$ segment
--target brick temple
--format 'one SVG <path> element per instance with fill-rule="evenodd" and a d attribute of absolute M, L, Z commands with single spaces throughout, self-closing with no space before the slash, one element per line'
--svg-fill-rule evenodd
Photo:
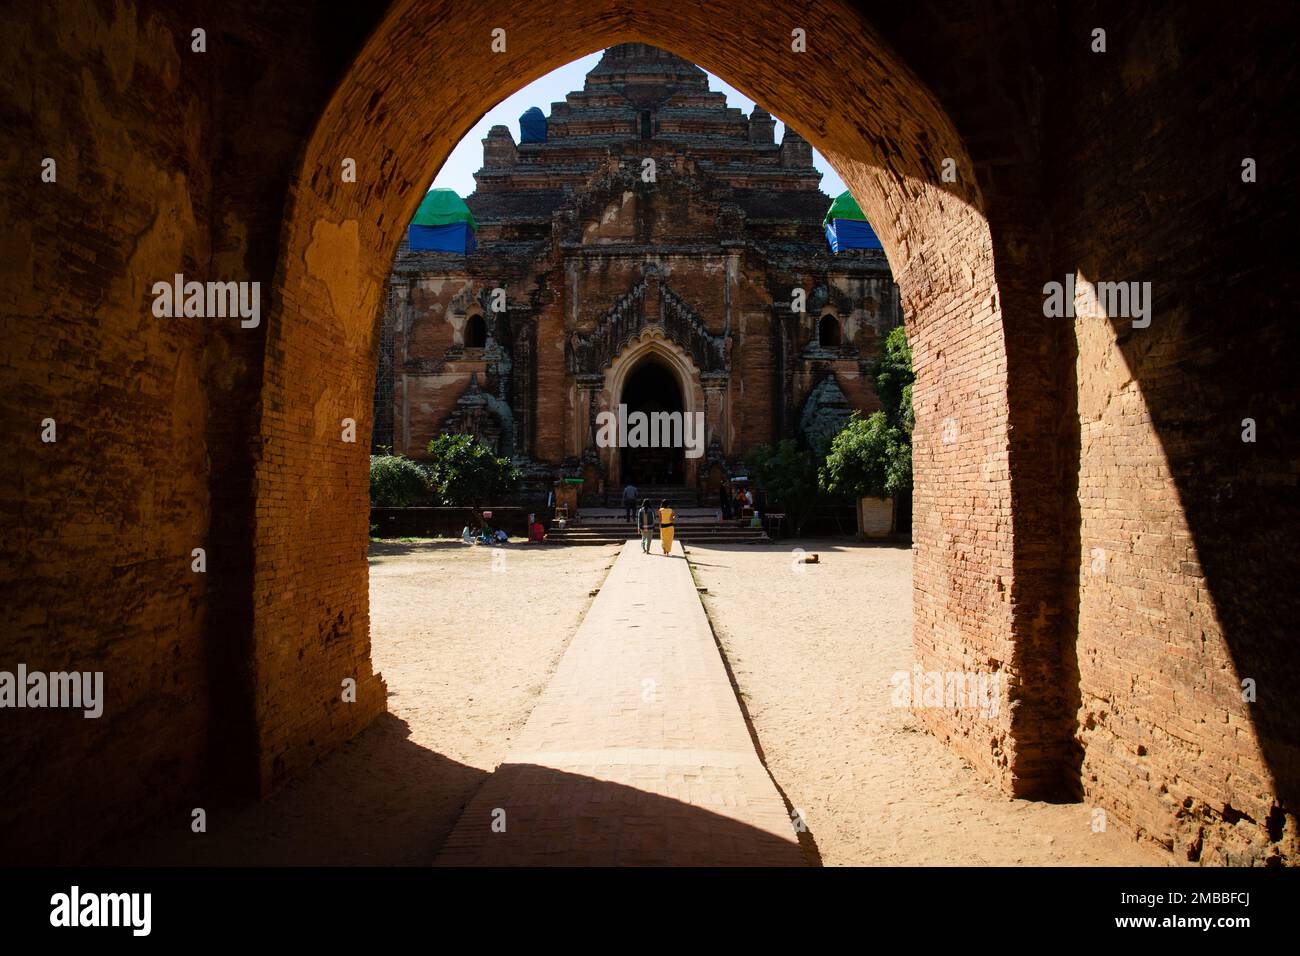
<path fill-rule="evenodd" d="M 517 142 L 507 126 L 492 127 L 468 205 L 477 222 L 477 249 L 468 255 L 400 248 L 394 263 L 382 329 L 374 443 L 419 458 L 438 432 L 471 432 L 521 464 L 536 481 L 581 473 L 590 492 L 624 483 L 700 486 L 734 472 L 753 446 L 789 437 L 815 445 L 826 441 L 853 411 L 879 408 L 869 373 L 883 335 L 902 321 L 898 292 L 882 250 L 862 248 L 831 255 L 821 225 L 832 198 L 821 191 L 810 144 L 791 128 L 776 142 L 774 117 L 759 106 L 748 116 L 711 90 L 704 70 L 656 47 L 633 42 L 610 47 L 587 76 L 583 89 L 552 105 L 540 136 L 533 128 Z M 692 458 L 679 449 L 598 447 L 596 416 L 624 404 L 628 410 L 702 412 L 706 424 L 705 453 Z"/>

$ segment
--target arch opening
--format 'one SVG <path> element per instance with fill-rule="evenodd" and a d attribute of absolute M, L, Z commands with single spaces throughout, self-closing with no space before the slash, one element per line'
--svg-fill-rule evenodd
<path fill-rule="evenodd" d="M 942 107 L 856 11 L 837 1 L 817 3 L 828 27 L 843 35 L 861 72 L 846 74 L 818 58 L 799 76 L 778 68 L 761 18 L 739 17 L 741 36 L 721 39 L 696 10 L 670 22 L 630 9 L 610 18 L 611 1 L 591 4 L 574 22 L 537 24 L 525 6 L 505 2 L 494 10 L 494 22 L 530 24 L 512 48 L 515 70 L 504 71 L 458 32 L 448 33 L 410 15 L 411 2 L 397 4 L 374 34 L 322 117 L 293 190 L 269 335 L 280 346 L 268 353 L 262 427 L 266 435 L 303 441 L 310 459 L 259 465 L 259 486 L 269 501 L 259 512 L 258 541 L 291 541 L 292 560 L 259 566 L 255 593 L 257 654 L 270 658 L 264 673 L 286 673 L 275 658 L 302 644 L 340 614 L 365 634 L 367 609 L 363 515 L 339 519 L 332 501 L 289 511 L 273 502 L 296 499 L 303 484 L 340 488 L 362 501 L 366 478 L 361 456 L 328 443 L 328 422 L 356 410 L 373 391 L 377 330 L 390 258 L 426 184 L 475 117 L 517 87 L 594 48 L 631 40 L 648 42 L 712 71 L 779 116 L 810 117 L 806 134 L 843 178 L 878 232 L 900 288 L 916 371 L 915 500 L 927 519 L 914 527 L 914 630 L 918 662 L 927 669 L 952 670 L 974 657 L 1014 674 L 1053 668 L 1049 647 L 1020 642 L 1050 582 L 1026 579 L 1005 599 L 1019 568 L 1018 548 L 1031 550 L 1045 533 L 1016 528 L 1009 501 L 1020 460 L 1007 429 L 1008 402 L 960 403 L 974 388 L 1006 396 L 1006 347 L 990 232 L 972 174 L 941 183 L 934 156 L 948 156 L 969 173 L 969 155 Z M 958 713 L 923 714 L 971 762 L 1015 794 L 1056 787 L 1059 781 L 1052 750 L 1061 727 L 1054 686 L 1028 681 L 1016 688 L 1022 707 L 1001 707 L 992 722 Z M 353 143 L 355 154 L 385 170 L 384 189 L 346 191 L 329 174 L 340 139 Z M 272 755 L 289 771 L 311 757 L 301 741 L 265 730 L 262 768 L 269 781 Z M 999 456 L 1006 467 L 985 472 L 986 482 L 956 491 L 941 480 L 978 455 Z M 328 601 L 319 607 L 281 579 L 287 568 L 317 568 Z M 982 447 L 957 447 L 934 440 L 943 420 L 956 414 Z M 382 709 L 382 693 L 371 690 L 375 710 L 357 707 L 325 736 L 340 741 Z M 331 648 L 374 683 L 365 643 L 359 640 Z M 308 699 L 329 697 L 334 688 L 304 667 L 293 692 Z M 409 69 L 410 62 L 466 62 L 455 76 Z M 595 392 L 572 395 L 574 408 L 597 407 Z M 685 400 L 716 414 L 701 388 Z M 266 684 L 256 706 L 266 710 L 278 689 Z M 384 122 L 356 124 L 360 104 Z M 999 756 L 1024 752 L 1036 758 L 1020 766 Z M 396 71 L 411 77 L 405 86 L 384 83 Z M 330 267 L 341 259 L 357 263 L 341 275 Z M 991 737 L 1002 742 L 991 754 L 981 742 Z M 327 539 L 317 528 L 348 529 Z M 581 434 L 587 425 L 575 419 L 568 428 Z"/>
<path fill-rule="evenodd" d="M 838 319 L 834 314 L 828 313 L 823 315 L 818 324 L 818 345 L 823 348 L 838 348 L 841 344 L 841 327 Z"/>
<path fill-rule="evenodd" d="M 59 302 L 60 323 L 18 338 L 14 354 L 63 371 L 29 379 L 27 362 L 11 363 L 19 419 L 69 406 L 113 467 L 92 469 L 98 500 L 112 503 L 120 534 L 52 535 L 85 469 L 66 468 L 47 482 L 39 458 L 18 460 L 29 503 L 21 512 L 25 642 L 59 628 L 65 649 L 103 659 L 97 618 L 115 611 L 114 686 L 147 735 L 119 734 L 120 722 L 62 740 L 52 768 L 84 749 L 104 767 L 152 751 L 186 788 L 204 773 L 265 791 L 290 778 L 384 711 L 384 687 L 370 656 L 365 554 L 365 435 L 392 429 L 368 412 L 377 319 L 393 244 L 450 143 L 499 95 L 585 49 L 644 39 L 705 65 L 797 123 L 837 167 L 880 234 L 902 291 L 917 362 L 915 659 L 929 673 L 994 668 L 1007 692 L 992 720 L 929 708 L 916 716 L 996 783 L 1025 794 L 1064 776 L 1087 796 L 1189 853 L 1295 859 L 1296 719 L 1264 688 L 1257 707 L 1236 683 L 1294 669 L 1285 581 L 1296 560 L 1277 539 L 1295 509 L 1284 494 L 1288 404 L 1260 416 L 1259 395 L 1287 378 L 1284 322 L 1268 318 L 1281 206 L 1267 197 L 1286 177 L 1239 188 L 1237 137 L 1197 143 L 1194 118 L 1232 108 L 1231 97 L 1198 83 L 1208 49 L 1242 49 L 1219 65 L 1242 81 L 1215 87 L 1262 103 L 1241 133 L 1268 151 L 1260 169 L 1292 169 L 1266 122 L 1292 86 L 1285 62 L 1247 68 L 1267 16 L 1216 20 L 1169 10 L 1157 43 L 1130 46 L 1124 71 L 1083 70 L 1086 11 L 939 21 L 856 10 L 836 0 L 804 4 L 809 56 L 792 57 L 780 4 L 682 3 L 671 21 L 627 0 L 598 0 L 538 18 L 536 0 L 431 5 L 428 0 L 391 0 L 349 18 L 293 25 L 294 13 L 230 6 L 222 34 L 267 69 L 204 106 L 205 78 L 174 67 L 174 17 L 143 11 L 132 31 L 105 9 L 73 37 L 48 18 L 29 27 L 61 56 L 32 66 L 64 110 L 44 110 L 17 88 L 11 112 L 32 141 L 74 154 L 87 124 L 140 149 L 95 149 L 58 190 L 17 191 L 15 211 L 39 223 L 13 271 L 31 315 Z M 140 290 L 180 272 L 261 284 L 260 324 L 173 322 L 141 331 Z M 1045 323 L 1044 278 L 1075 285 L 1152 278 L 1156 319 L 1145 331 L 1121 313 Z M 849 358 L 863 315 L 834 298 L 846 346 L 819 352 L 816 323 L 827 300 L 814 296 L 805 317 L 743 314 L 734 328 L 773 327 L 790 355 L 827 365 Z M 508 273 L 511 312 L 488 319 L 491 346 L 530 349 L 557 368 L 555 291 L 572 277 L 557 267 L 535 300 L 547 313 L 530 326 Z M 563 441 L 582 441 L 585 413 L 607 407 L 609 377 L 595 361 L 571 390 L 542 374 L 524 386 L 564 413 Z M 111 402 L 96 401 L 85 375 L 124 367 L 142 405 L 124 447 Z M 49 264 L 84 259 L 85 243 L 65 227 L 70 198 L 82 202 L 102 247 L 126 250 L 69 283 Z M 726 443 L 746 426 L 717 412 L 724 377 L 705 349 L 699 404 Z M 137 63 L 136 81 L 169 89 L 166 114 L 106 83 L 101 63 Z M 1257 316 L 1231 350 L 1195 350 L 1232 309 Z M 59 616 L 30 612 L 58 601 L 72 573 L 87 589 L 84 605 Z M 95 585 L 101 568 L 127 569 L 147 603 Z M 467 394 L 465 420 L 508 396 L 480 369 L 483 395 Z M 182 724 L 153 720 L 180 690 L 197 695 Z M 464 345 L 460 325 L 476 293 L 443 314 L 447 343 Z M 194 577 L 177 557 L 195 543 L 214 559 L 210 574 Z M 451 350 L 469 377 L 501 351 Z M 175 629 L 178 666 L 159 667 L 158 634 Z M 491 151 L 504 167 L 531 147 L 496 137 Z M 128 804 L 142 788 L 114 771 L 101 779 Z M 1052 117 L 1078 134 L 1077 149 L 1052 149 Z M 396 352 L 393 358 L 430 379 L 446 369 Z M 1142 36 L 1150 16 L 1139 9 L 1112 26 Z M 680 131 L 680 113 L 656 110 L 652 130 Z M 747 400 L 781 403 L 781 389 L 763 384 Z M 1128 190 L 1114 187 L 1115 162 L 1134 171 Z M 988 50 L 1038 50 L 1038 57 L 988 57 Z M 355 680 L 355 701 L 339 701 L 339 679 Z M 1241 541 L 1258 538 L 1261 556 L 1244 561 Z M 597 475 L 601 463 L 586 454 L 573 467 Z M 1205 284 L 1207 261 L 1232 281 Z M 535 417 L 518 420 L 530 454 Z M 1190 713 L 1190 732 L 1163 733 Z M 964 96 L 975 81 L 991 96 Z M 101 202 L 105 182 L 121 202 Z"/>
<path fill-rule="evenodd" d="M 483 316 L 476 313 L 468 317 L 465 328 L 464 337 L 464 344 L 466 348 L 482 349 L 487 345 L 487 326 Z"/>
<path fill-rule="evenodd" d="M 686 411 L 683 387 L 676 373 L 665 363 L 652 356 L 640 360 L 624 381 L 619 399 L 620 414 L 625 408 L 628 424 L 628 445 L 620 450 L 622 480 L 639 486 L 679 484 L 685 480 L 685 454 L 680 425 Z M 633 430 L 644 428 L 645 434 Z"/>

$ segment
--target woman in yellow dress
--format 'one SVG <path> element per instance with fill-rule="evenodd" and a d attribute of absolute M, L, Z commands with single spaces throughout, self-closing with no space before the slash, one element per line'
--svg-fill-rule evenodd
<path fill-rule="evenodd" d="M 660 500 L 659 512 L 660 536 L 664 555 L 670 554 L 672 549 L 674 533 L 674 520 L 675 516 L 673 510 L 667 505 L 666 500 Z"/>

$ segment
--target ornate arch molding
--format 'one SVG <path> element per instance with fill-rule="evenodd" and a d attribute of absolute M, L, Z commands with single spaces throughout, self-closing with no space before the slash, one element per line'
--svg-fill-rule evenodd
<path fill-rule="evenodd" d="M 566 364 L 574 375 L 601 375 L 633 341 L 648 331 L 655 331 L 672 341 L 688 354 L 697 372 L 729 373 L 731 338 L 729 334 L 716 335 L 710 332 L 696 311 L 661 279 L 656 268 L 650 264 L 645 274 L 598 322 L 592 332 L 585 336 L 575 331 L 566 344 Z"/>
<path fill-rule="evenodd" d="M 661 328 L 647 327 L 626 342 L 622 350 L 607 364 L 604 379 L 604 392 L 609 407 L 614 407 L 621 399 L 627 376 L 647 358 L 655 358 L 671 370 L 678 379 L 683 399 L 683 411 L 690 413 L 703 409 L 702 371 L 692 356 L 680 343 L 664 334 Z"/>

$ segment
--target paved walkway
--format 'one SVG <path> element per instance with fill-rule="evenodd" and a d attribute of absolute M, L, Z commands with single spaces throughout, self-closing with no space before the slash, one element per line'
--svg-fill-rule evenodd
<path fill-rule="evenodd" d="M 754 750 L 679 543 L 670 556 L 642 554 L 639 539 L 626 544 L 511 751 L 466 808 L 435 862 L 439 865 L 800 865 L 805 862 L 784 804 Z"/>

